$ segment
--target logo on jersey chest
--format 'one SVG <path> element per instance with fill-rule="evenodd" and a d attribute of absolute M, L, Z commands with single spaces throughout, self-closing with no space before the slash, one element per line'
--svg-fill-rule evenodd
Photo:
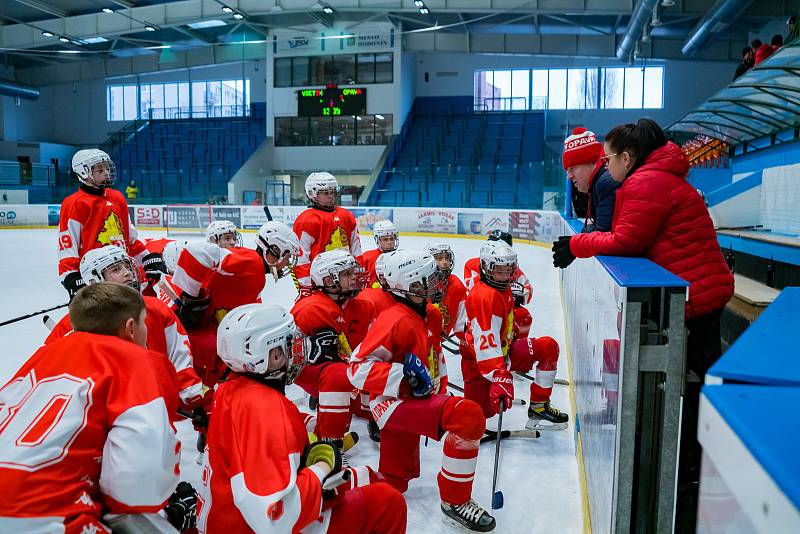
<path fill-rule="evenodd" d="M 127 244 L 125 240 L 122 228 L 123 226 L 116 213 L 111 212 L 104 222 L 102 227 L 99 232 L 96 241 L 102 246 L 111 245 L 115 245 L 127 251 Z"/>

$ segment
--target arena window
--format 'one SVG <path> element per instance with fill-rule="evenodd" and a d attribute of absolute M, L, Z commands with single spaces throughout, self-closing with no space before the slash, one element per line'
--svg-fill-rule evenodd
<path fill-rule="evenodd" d="M 313 85 L 323 85 L 334 84 L 338 85 L 384 83 L 393 83 L 393 53 L 369 53 L 367 54 L 344 54 L 319 56 L 275 58 L 274 63 L 274 87 L 299 87 Z"/>
<path fill-rule="evenodd" d="M 383 145 L 388 144 L 392 137 L 393 119 L 393 114 L 377 114 L 371 115 L 324 117 L 275 117 L 275 146 L 335 146 L 358 145 Z"/>
<path fill-rule="evenodd" d="M 130 85 L 111 85 L 107 87 L 107 121 L 115 121 L 141 119 L 178 119 L 183 118 L 244 116 L 249 114 L 250 92 L 250 80 L 221 80 Z"/>

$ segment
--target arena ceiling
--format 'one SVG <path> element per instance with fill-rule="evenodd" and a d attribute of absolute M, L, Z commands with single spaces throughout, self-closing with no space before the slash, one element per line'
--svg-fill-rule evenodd
<path fill-rule="evenodd" d="M 319 31 L 328 28 L 350 30 L 379 22 L 392 24 L 402 33 L 404 49 L 508 53 L 533 53 L 572 56 L 614 57 L 638 0 L 422 0 L 428 13 L 424 14 L 415 0 L 0 0 L 0 51 L 4 62 L 19 71 L 69 63 L 88 62 L 95 63 L 116 59 L 161 55 L 166 48 L 175 54 L 197 51 L 211 63 L 222 62 L 232 54 L 218 51 L 234 45 L 259 45 L 257 56 L 242 53 L 243 58 L 263 57 L 263 45 L 271 29 L 286 28 L 302 31 Z M 640 45 L 639 55 L 664 59 L 685 59 L 680 50 L 690 33 L 715 5 L 715 0 L 660 0 L 648 40 Z M 766 23 L 799 11 L 800 0 L 753 1 L 731 26 L 715 35 L 713 43 L 693 58 L 697 59 L 736 60 L 747 39 L 748 31 L 757 31 Z"/>

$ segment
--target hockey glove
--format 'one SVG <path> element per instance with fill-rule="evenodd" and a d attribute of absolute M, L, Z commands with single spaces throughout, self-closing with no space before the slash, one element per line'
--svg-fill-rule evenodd
<path fill-rule="evenodd" d="M 570 242 L 571 236 L 561 236 L 557 241 L 553 242 L 552 250 L 553 252 L 553 266 L 559 268 L 567 268 L 576 258 L 570 249 Z"/>
<path fill-rule="evenodd" d="M 143 258 L 142 265 L 145 272 L 145 276 L 151 285 L 155 285 L 160 279 L 162 275 L 169 274 L 165 263 L 161 254 L 157 253 L 152 253 L 147 255 Z"/>
<path fill-rule="evenodd" d="M 499 407 L 502 403 L 507 410 L 511 407 L 514 396 L 513 378 L 510 372 L 505 369 L 498 369 L 494 371 L 489 392 L 490 399 L 493 405 Z"/>
<path fill-rule="evenodd" d="M 304 453 L 304 459 L 303 463 L 305 467 L 310 467 L 318 462 L 325 462 L 331 469 L 328 478 L 342 470 L 342 455 L 341 450 L 336 443 L 328 441 L 317 441 L 306 446 Z"/>
<path fill-rule="evenodd" d="M 198 495 L 194 488 L 188 483 L 182 480 L 178 485 L 175 491 L 169 499 L 164 510 L 171 525 L 176 528 L 179 532 L 183 532 L 196 526 L 196 506 Z"/>
<path fill-rule="evenodd" d="M 315 334 L 304 339 L 305 347 L 304 353 L 305 353 L 306 362 L 310 365 L 341 360 L 339 356 L 339 338 L 337 333 L 332 329 L 324 329 Z"/>
<path fill-rule="evenodd" d="M 413 396 L 419 398 L 428 396 L 431 392 L 433 388 L 432 381 L 428 370 L 422 362 L 416 355 L 410 353 L 404 358 L 403 375 L 411 387 Z"/>
<path fill-rule="evenodd" d="M 67 274 L 62 282 L 62 284 L 68 292 L 70 302 L 77 292 L 84 287 L 85 287 L 85 283 L 82 278 L 80 272 L 76 271 Z"/>
<path fill-rule="evenodd" d="M 511 290 L 514 301 L 514 307 L 520 307 L 525 305 L 528 295 L 526 288 L 521 284 L 517 282 L 512 282 L 511 286 Z"/>
<path fill-rule="evenodd" d="M 205 313 L 210 303 L 210 296 L 201 297 L 203 296 L 194 297 L 184 292 L 180 297 L 180 305 L 176 313 L 179 319 L 186 330 L 193 330 L 198 328 L 202 323 L 205 317 Z"/>

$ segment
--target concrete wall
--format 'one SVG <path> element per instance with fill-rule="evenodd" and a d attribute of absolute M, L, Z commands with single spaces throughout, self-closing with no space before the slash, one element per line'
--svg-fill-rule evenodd
<path fill-rule="evenodd" d="M 602 136 L 615 125 L 647 116 L 666 126 L 731 82 L 736 63 L 683 61 L 669 61 L 665 65 L 664 109 L 632 110 L 550 110 L 547 116 L 547 138 L 562 139 L 568 130 L 577 125 L 584 125 Z M 596 66 L 620 67 L 625 65 L 619 61 L 607 59 L 546 57 L 538 56 L 417 52 L 417 67 L 416 96 L 456 96 L 473 95 L 473 78 L 475 70 L 488 69 L 539 68 L 570 68 Z M 651 64 L 664 65 L 663 61 Z M 429 82 L 424 81 L 428 72 Z"/>

